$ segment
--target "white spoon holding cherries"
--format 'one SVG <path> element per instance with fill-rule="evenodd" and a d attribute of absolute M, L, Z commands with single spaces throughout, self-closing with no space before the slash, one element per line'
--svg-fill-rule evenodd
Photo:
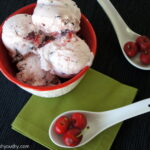
<path fill-rule="evenodd" d="M 150 40 L 148 37 L 144 36 L 142 36 L 132 31 L 127 25 L 121 17 L 110 1 L 111 0 L 97 0 L 98 2 L 106 13 L 112 23 L 113 26 L 116 32 L 121 48 L 123 53 L 125 57 L 129 62 L 131 64 L 137 68 L 139 69 L 146 70 L 150 70 Z"/>
<path fill-rule="evenodd" d="M 65 148 L 73 148 L 82 146 L 90 141 L 103 131 L 112 126 L 118 123 L 133 117 L 143 114 L 147 112 L 150 112 L 150 98 L 138 102 L 119 108 L 112 110 L 101 112 L 95 112 L 79 110 L 68 111 L 61 114 L 53 120 L 53 121 L 50 126 L 49 131 L 49 136 L 53 143 L 54 143 L 58 146 Z"/>

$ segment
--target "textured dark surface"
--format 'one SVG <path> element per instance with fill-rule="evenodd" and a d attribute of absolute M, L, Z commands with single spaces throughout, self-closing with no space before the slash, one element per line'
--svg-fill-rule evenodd
<path fill-rule="evenodd" d="M 105 14 L 101 8 L 95 0 L 75 0 L 82 11 L 86 15 L 93 25 L 94 28 L 97 35 L 98 45 L 97 54 L 96 58 L 94 62 L 93 68 L 121 82 L 135 87 L 139 89 L 139 91 L 134 101 L 138 101 L 145 98 L 150 97 L 150 71 L 145 71 L 139 70 L 130 65 L 123 56 L 120 48 L 118 42 L 116 35 L 110 22 Z M 35 150 L 47 150 L 40 145 L 17 133 L 11 129 L 11 124 L 20 110 L 28 100 L 31 95 L 22 90 L 10 82 L 0 73 L 0 144 L 6 145 L 10 145 L 14 144 L 19 145 L 30 145 L 30 149 Z M 150 150 L 150 113 L 139 116 L 124 122 L 110 150 Z M 118 10 L 129 26 L 136 32 L 150 36 L 150 0 L 112 0 L 112 2 Z M 35 2 L 35 0 L 0 0 L 0 24 L 10 14 L 19 8 L 28 4 Z"/>

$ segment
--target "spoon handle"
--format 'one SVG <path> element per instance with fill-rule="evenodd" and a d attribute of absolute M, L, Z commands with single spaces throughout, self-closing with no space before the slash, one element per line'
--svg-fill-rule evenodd
<path fill-rule="evenodd" d="M 143 114 L 147 112 L 150 112 L 150 98 L 148 98 L 139 102 L 134 103 L 120 108 L 104 112 L 105 115 L 104 116 L 106 120 L 105 120 L 104 124 L 105 128 L 107 128 L 113 125 L 128 119 L 139 115 Z"/>
<path fill-rule="evenodd" d="M 118 37 L 118 39 L 121 45 L 125 44 L 121 42 L 123 41 L 121 40 L 126 41 L 127 41 L 129 36 L 128 33 L 128 32 L 132 32 L 130 33 L 134 32 L 129 28 L 120 15 L 110 1 L 111 0 L 97 0 L 100 5 L 103 9 L 109 18 L 112 23 L 113 26 L 115 30 Z M 123 38 L 120 38 L 121 37 Z"/>

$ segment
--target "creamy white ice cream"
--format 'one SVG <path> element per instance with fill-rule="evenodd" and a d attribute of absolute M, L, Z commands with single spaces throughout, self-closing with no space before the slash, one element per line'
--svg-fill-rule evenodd
<path fill-rule="evenodd" d="M 41 30 L 47 33 L 56 32 L 61 32 L 67 30 L 75 32 L 79 31 L 80 27 L 80 23 L 81 15 L 80 9 L 79 9 L 74 1 L 70 0 L 38 0 L 37 3 L 37 5 L 32 16 L 33 23 Z"/>
<path fill-rule="evenodd" d="M 10 19 L 6 20 L 3 26 L 2 37 L 3 42 L 10 54 L 10 55 L 16 63 L 19 71 L 16 75 L 17 79 L 24 83 L 35 86 L 51 86 L 56 85 L 61 83 L 57 76 L 64 78 L 69 78 L 75 75 L 80 72 L 83 68 L 87 66 L 91 66 L 94 56 L 90 49 L 84 40 L 80 39 L 76 34 L 80 29 L 80 25 L 81 13 L 75 2 L 71 0 L 38 0 L 37 5 L 32 16 L 27 14 L 19 14 L 9 18 Z"/>
<path fill-rule="evenodd" d="M 19 54 L 23 55 L 23 56 L 27 54 L 36 48 L 34 46 L 32 40 L 29 40 L 25 39 L 28 35 L 29 33 L 33 32 L 37 32 L 37 30 L 33 24 L 32 25 L 32 20 L 31 15 L 25 14 L 19 14 L 12 17 L 11 17 L 7 20 L 5 22 L 3 26 L 2 37 L 3 42 L 6 47 L 9 51 L 11 56 L 14 57 Z"/>
<path fill-rule="evenodd" d="M 17 65 L 17 67 L 20 72 L 16 74 L 17 79 L 27 84 L 35 86 L 52 86 L 60 83 L 60 80 L 54 75 L 50 74 L 50 72 L 47 72 L 41 69 L 40 64 L 39 58 L 38 56 L 33 54 L 29 54 L 24 60 L 19 62 Z"/>
<path fill-rule="evenodd" d="M 41 58 L 41 65 L 42 69 L 47 70 L 45 71 L 50 71 L 61 77 L 70 77 L 78 73 L 86 66 L 91 66 L 94 56 L 92 52 L 90 50 L 88 46 L 85 42 L 84 40 L 80 39 L 77 35 L 73 34 L 71 38 L 68 36 L 67 35 L 48 44 L 41 48 L 37 50 Z"/>

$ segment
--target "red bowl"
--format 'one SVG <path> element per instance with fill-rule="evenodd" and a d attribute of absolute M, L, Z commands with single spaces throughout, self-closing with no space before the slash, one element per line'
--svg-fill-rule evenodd
<path fill-rule="evenodd" d="M 62 95 L 66 93 L 68 93 L 66 92 L 59 92 L 63 94 L 55 94 L 53 95 L 55 96 L 50 96 L 51 94 L 48 96 L 44 95 L 45 92 L 45 95 L 48 91 L 54 91 L 53 92 L 54 93 L 58 93 L 54 90 L 59 91 L 61 88 L 61 91 L 65 88 L 72 85 L 74 85 L 71 89 L 67 91 L 69 92 L 70 91 L 77 85 L 75 85 L 74 84 L 83 77 L 89 68 L 90 67 L 86 67 L 82 70 L 75 76 L 67 81 L 59 85 L 53 86 L 32 86 L 19 81 L 19 80 L 16 79 L 15 74 L 14 67 L 12 63 L 11 64 L 11 59 L 8 54 L 8 52 L 3 44 L 2 39 L 2 29 L 4 22 L 0 27 L 0 69 L 3 74 L 6 78 L 20 87 L 28 91 L 33 94 L 46 97 L 54 97 Z M 92 26 L 86 17 L 82 14 L 81 21 L 81 28 L 80 33 L 83 38 L 89 46 L 91 50 L 94 54 L 95 56 L 96 52 L 97 42 L 95 33 Z M 35 3 L 24 7 L 18 10 L 9 16 L 6 20 L 10 17 L 14 15 L 23 13 L 32 14 L 36 5 L 36 3 Z M 41 92 L 44 94 L 37 94 Z"/>

